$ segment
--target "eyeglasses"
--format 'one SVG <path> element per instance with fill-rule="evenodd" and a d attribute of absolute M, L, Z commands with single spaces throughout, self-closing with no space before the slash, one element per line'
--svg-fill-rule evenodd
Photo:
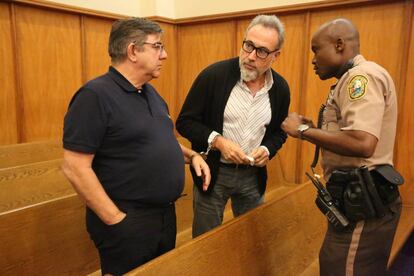
<path fill-rule="evenodd" d="M 271 51 L 264 47 L 256 47 L 251 40 L 244 40 L 242 45 L 242 49 L 246 52 L 249 53 L 253 53 L 251 52 L 255 51 L 257 57 L 262 59 L 266 59 L 268 56 L 270 54 L 279 50 L 278 48 L 273 51 Z"/>
<path fill-rule="evenodd" d="M 165 48 L 164 44 L 161 42 L 156 42 L 152 43 L 148 42 L 143 42 L 140 44 L 146 44 L 150 45 L 155 49 L 161 53 L 161 52 L 166 49 Z M 137 45 L 137 41 L 134 41 L 133 44 L 136 45 Z"/>

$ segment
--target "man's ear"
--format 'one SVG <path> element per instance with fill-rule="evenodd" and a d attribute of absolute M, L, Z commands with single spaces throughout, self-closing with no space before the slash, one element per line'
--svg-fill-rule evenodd
<path fill-rule="evenodd" d="M 343 38 L 338 38 L 335 45 L 336 52 L 340 52 L 344 51 L 345 46 L 345 42 Z"/>
<path fill-rule="evenodd" d="M 281 52 L 281 50 L 277 50 L 279 51 L 275 52 L 275 58 L 278 58 L 280 56 Z"/>
<path fill-rule="evenodd" d="M 126 55 L 129 60 L 133 62 L 136 62 L 137 58 L 135 48 L 136 47 L 134 43 L 129 43 L 128 47 L 127 45 L 127 50 Z"/>
<path fill-rule="evenodd" d="M 274 55 L 272 59 L 272 62 L 273 64 L 280 55 L 281 51 L 279 50 L 275 52 L 274 51 Z"/>

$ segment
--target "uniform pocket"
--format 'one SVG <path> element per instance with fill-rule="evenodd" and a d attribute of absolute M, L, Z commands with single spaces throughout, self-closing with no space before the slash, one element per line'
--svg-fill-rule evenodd
<path fill-rule="evenodd" d="M 326 108 L 324 112 L 324 118 L 323 116 L 325 127 L 328 130 L 339 130 L 339 126 L 338 121 L 336 110 L 330 108 Z"/>

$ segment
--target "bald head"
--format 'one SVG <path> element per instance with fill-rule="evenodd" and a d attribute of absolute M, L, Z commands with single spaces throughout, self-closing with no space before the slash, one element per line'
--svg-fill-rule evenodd
<path fill-rule="evenodd" d="M 313 37 L 319 36 L 329 40 L 333 43 L 339 43 L 340 45 L 344 45 L 345 54 L 347 58 L 351 58 L 359 54 L 359 48 L 360 44 L 359 39 L 359 33 L 357 29 L 349 19 L 340 18 L 328 22 L 319 27 L 319 28 Z"/>
<path fill-rule="evenodd" d="M 311 44 L 314 55 L 312 62 L 316 74 L 322 79 L 328 79 L 334 77 L 339 78 L 346 70 L 353 58 L 359 54 L 359 33 L 355 26 L 348 19 L 336 19 L 323 24 L 313 35 Z"/>

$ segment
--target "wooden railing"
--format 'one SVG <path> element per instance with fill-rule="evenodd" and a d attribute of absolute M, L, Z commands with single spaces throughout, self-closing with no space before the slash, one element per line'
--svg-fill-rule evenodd
<path fill-rule="evenodd" d="M 8 149 L 2 148 L 3 152 L 15 157 L 13 163 L 9 163 L 11 167 L 0 169 L 0 223 L 2 227 L 0 235 L 0 242 L 3 246 L 0 255 L 0 274 L 6 274 L 23 275 L 29 272 L 36 275 L 73 273 L 78 274 L 90 273 L 99 269 L 99 263 L 96 252 L 85 228 L 84 217 L 84 205 L 78 197 L 70 184 L 61 171 L 61 148 L 47 150 L 48 146 L 55 148 L 55 143 L 45 142 L 45 144 L 33 143 L 32 150 L 28 145 L 12 146 Z M 192 207 L 192 192 L 193 186 L 188 166 L 186 166 L 186 181 L 183 196 L 176 202 L 177 222 L 177 248 L 191 241 Z M 280 170 L 280 161 L 277 156 L 271 164 L 268 189 L 266 200 L 281 197 L 296 186 L 283 180 L 283 174 Z M 38 162 L 38 158 L 30 159 L 31 154 L 40 155 L 39 152 L 54 153 L 46 158 L 51 160 Z M 226 208 L 225 221 L 230 221 L 232 217 L 231 211 Z M 188 142 L 180 137 L 179 142 L 188 146 Z M 55 153 L 58 159 L 52 159 Z M 20 155 L 21 159 L 16 158 Z"/>
<path fill-rule="evenodd" d="M 0 169 L 23 165 L 31 163 L 63 158 L 63 152 L 61 142 L 58 140 L 49 140 L 47 141 L 26 143 L 16 144 L 4 146 L 0 146 Z"/>
<path fill-rule="evenodd" d="M 243 216 L 233 220 L 230 209 L 226 209 L 224 225 L 194 240 L 191 239 L 192 205 L 192 180 L 187 165 L 186 172 L 185 196 L 181 197 L 176 203 L 178 236 L 176 249 L 131 272 L 131 275 L 168 275 L 172 271 L 178 275 L 207 274 L 215 273 L 222 276 L 231 272 L 241 275 L 268 274 L 290 273 L 296 275 L 317 275 L 318 271 L 317 253 L 321 244 L 326 225 L 325 220 L 314 205 L 315 192 L 309 183 L 299 185 L 286 181 L 279 156 L 277 156 L 269 163 L 269 178 L 265 204 Z M 84 206 L 64 176 L 60 168 L 62 158 L 39 162 L 32 162 L 24 157 L 20 161 L 16 159 L 12 167 L 0 169 L 0 239 L 0 273 L 8 275 L 37 275 L 86 274 L 100 269 L 97 253 L 86 231 L 84 221 Z M 394 241 L 390 264 L 414 228 L 414 207 L 404 206 L 396 237 Z M 179 138 L 180 142 L 188 146 L 188 141 Z M 32 152 L 36 150 L 27 149 L 22 152 Z M 48 148 L 37 144 L 37 148 Z"/>
<path fill-rule="evenodd" d="M 315 276 L 319 275 L 318 251 L 322 243 L 327 224 L 325 219 L 313 203 L 315 196 L 314 188 L 309 182 L 299 186 L 281 197 L 273 199 L 252 211 L 219 227 L 164 255 L 159 257 L 127 274 L 136 276 L 141 275 L 241 275 L 288 275 Z M 389 265 L 394 260 L 403 245 L 414 229 L 414 207 L 404 207 L 394 240 Z"/>

